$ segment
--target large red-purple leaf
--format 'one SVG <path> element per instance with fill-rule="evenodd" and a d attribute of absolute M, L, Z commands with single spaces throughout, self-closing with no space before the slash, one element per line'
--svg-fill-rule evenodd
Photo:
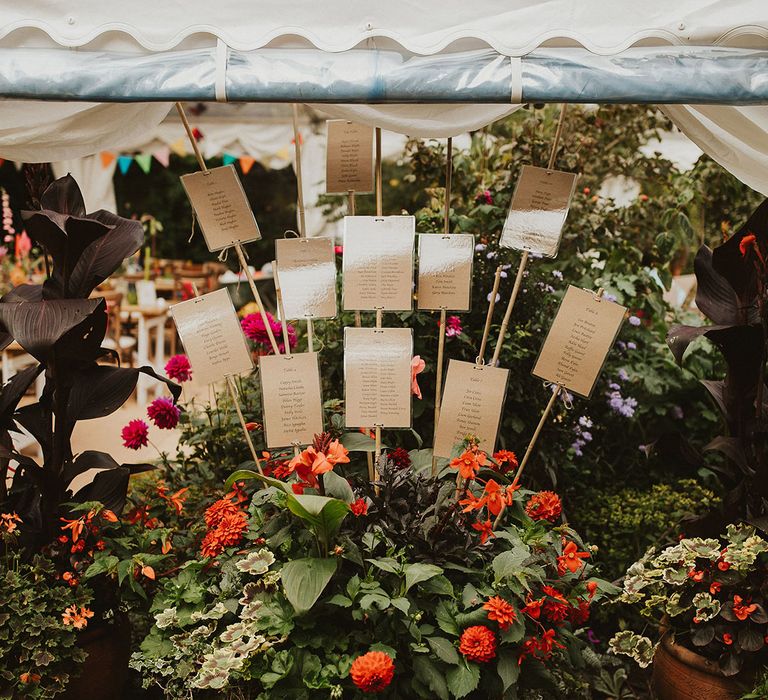
<path fill-rule="evenodd" d="M 134 254 L 142 245 L 144 238 L 144 229 L 138 221 L 121 218 L 107 212 L 100 210 L 90 215 L 101 222 L 114 227 L 108 234 L 94 241 L 81 254 L 70 275 L 69 284 L 69 293 L 79 296 L 86 296 L 97 286 L 117 270 L 126 258 Z"/>
<path fill-rule="evenodd" d="M 73 500 L 81 503 L 91 501 L 98 501 L 106 508 L 118 515 L 122 512 L 126 502 L 130 472 L 129 468 L 118 467 L 105 470 L 96 474 L 91 482 L 82 488 L 73 496 Z"/>
<path fill-rule="evenodd" d="M 700 380 L 700 382 L 708 391 L 715 401 L 723 416 L 727 419 L 727 414 L 724 397 L 725 383 L 721 380 Z"/>
<path fill-rule="evenodd" d="M 108 470 L 115 469 L 127 469 L 131 475 L 148 471 L 155 469 L 154 465 L 145 463 L 137 464 L 120 464 L 116 462 L 112 456 L 104 452 L 89 450 L 77 455 L 74 460 L 68 462 L 64 469 L 62 476 L 62 482 L 68 486 L 74 478 L 90 469 Z"/>
<path fill-rule="evenodd" d="M 718 436 L 703 447 L 704 451 L 719 451 L 738 466 L 744 474 L 749 476 L 754 475 L 754 471 L 749 465 L 742 441 L 738 437 Z"/>
<path fill-rule="evenodd" d="M 108 318 L 106 302 L 103 298 L 98 300 L 98 304 L 91 314 L 79 324 L 62 336 L 55 346 L 56 358 L 58 362 L 68 362 L 71 369 L 85 367 L 91 364 L 104 354 L 101 345 L 106 334 Z"/>
<path fill-rule="evenodd" d="M 27 390 L 36 379 L 43 369 L 42 365 L 35 364 L 16 373 L 0 390 L 0 427 L 6 430 L 14 430 L 13 419 L 13 414 L 19 402 L 25 394 Z"/>
<path fill-rule="evenodd" d="M 711 325 L 697 326 L 679 325 L 680 324 L 671 326 L 667 334 L 666 341 L 677 363 L 681 366 L 685 351 L 693 340 L 703 335 L 707 335 L 714 330 L 718 330 L 731 328 L 731 325 Z"/>
<path fill-rule="evenodd" d="M 83 217 L 86 213 L 85 206 L 81 191 L 75 179 L 69 173 L 65 176 L 57 179 L 48 186 L 40 199 L 40 203 L 42 208 L 74 216 Z"/>
<path fill-rule="evenodd" d="M 41 362 L 46 362 L 54 345 L 63 335 L 86 319 L 102 301 L 98 299 L 63 299 L 21 303 L 0 303 L 0 323 L 26 351 Z"/>
<path fill-rule="evenodd" d="M 756 309 L 752 308 L 745 309 L 741 307 L 737 294 L 726 278 L 717 272 L 712 265 L 712 250 L 706 246 L 701 246 L 694 261 L 694 269 L 697 283 L 696 304 L 700 311 L 706 315 L 713 323 L 721 325 L 736 325 L 751 322 L 757 322 Z"/>
<path fill-rule="evenodd" d="M 13 416 L 15 421 L 24 428 L 33 436 L 40 446 L 43 454 L 44 461 L 46 463 L 51 453 L 53 435 L 52 430 L 53 425 L 52 418 L 52 411 L 40 402 L 23 406 L 18 409 Z"/>
<path fill-rule="evenodd" d="M 740 248 L 740 244 L 745 235 L 753 234 L 758 238 L 762 252 L 768 251 L 768 200 L 764 200 L 750 216 L 746 223 L 727 241 L 715 249 L 712 260 L 713 268 L 728 281 L 735 291 L 743 304 L 751 304 L 755 298 L 756 292 L 754 254 L 742 255 Z"/>
<path fill-rule="evenodd" d="M 122 406 L 134 390 L 140 374 L 145 374 L 165 383 L 176 400 L 180 396 L 181 386 L 156 373 L 154 369 L 148 366 L 137 368 L 125 368 L 99 365 L 95 365 L 78 373 L 70 392 L 67 413 L 70 421 L 93 419 L 109 415 Z"/>

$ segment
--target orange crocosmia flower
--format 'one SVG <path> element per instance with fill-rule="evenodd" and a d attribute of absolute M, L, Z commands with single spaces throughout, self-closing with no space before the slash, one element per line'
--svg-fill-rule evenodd
<path fill-rule="evenodd" d="M 70 625 L 79 630 L 85 628 L 88 623 L 88 619 L 93 617 L 94 613 L 86 607 L 81 606 L 78 610 L 78 605 L 73 605 L 68 607 L 67 607 L 62 615 L 63 624 Z"/>
<path fill-rule="evenodd" d="M 566 544 L 563 550 L 563 554 L 558 557 L 558 571 L 562 576 L 567 570 L 575 574 L 583 565 L 583 560 L 589 558 L 590 554 L 586 552 L 579 551 L 576 543 L 571 541 Z"/>
<path fill-rule="evenodd" d="M 458 468 L 462 478 L 467 479 L 473 479 L 481 467 L 486 465 L 487 459 L 486 453 L 470 449 L 465 451 L 461 456 L 453 459 L 450 463 L 451 468 Z"/>
<path fill-rule="evenodd" d="M 760 249 L 759 244 L 755 235 L 750 233 L 743 237 L 739 243 L 739 249 L 742 256 L 745 258 L 751 248 L 754 251 L 764 266 L 765 264 L 765 260 Z"/>
<path fill-rule="evenodd" d="M 499 514 L 506 503 L 501 487 L 495 480 L 489 479 L 486 484 L 482 500 L 487 507 L 490 513 L 495 516 Z"/>
<path fill-rule="evenodd" d="M 172 495 L 168 496 L 163 493 L 160 494 L 161 497 L 174 507 L 174 508 L 179 515 L 183 512 L 183 505 L 186 498 L 185 494 L 188 490 L 189 487 L 184 487 Z"/>
<path fill-rule="evenodd" d="M 483 522 L 479 521 L 472 524 L 472 528 L 480 532 L 480 543 L 483 544 L 486 542 L 489 537 L 496 537 L 492 529 L 492 524 L 489 518 Z"/>
<path fill-rule="evenodd" d="M 84 527 L 84 522 L 82 517 L 73 520 L 69 520 L 64 518 L 59 519 L 66 524 L 61 527 L 62 530 L 71 530 L 71 537 L 73 542 L 77 542 L 81 535 Z"/>
<path fill-rule="evenodd" d="M 503 631 L 507 630 L 517 619 L 516 609 L 508 602 L 499 596 L 495 596 L 488 599 L 486 603 L 483 605 L 483 609 L 487 611 L 489 620 L 495 621 L 499 624 L 499 628 Z"/>
<path fill-rule="evenodd" d="M 526 605 L 522 608 L 522 612 L 533 619 L 539 619 L 541 614 L 541 609 L 544 601 L 543 597 L 535 601 L 530 593 L 526 596 Z"/>
<path fill-rule="evenodd" d="M 481 510 L 484 504 L 483 499 L 475 497 L 471 492 L 467 491 L 467 498 L 459 500 L 459 505 L 464 506 L 463 512 L 469 512 L 473 510 Z"/>
<path fill-rule="evenodd" d="M 20 518 L 17 513 L 13 512 L 14 513 L 4 513 L 0 514 L 0 525 L 5 529 L 8 534 L 13 533 L 17 528 L 17 523 L 22 522 Z"/>
<path fill-rule="evenodd" d="M 100 515 L 106 520 L 110 522 L 118 522 L 118 517 L 114 512 L 110 510 L 105 508 L 100 511 Z"/>
<path fill-rule="evenodd" d="M 757 605 L 749 602 L 749 598 L 745 603 L 740 595 L 734 595 L 734 600 L 732 608 L 734 614 L 739 621 L 744 621 L 757 610 Z"/>

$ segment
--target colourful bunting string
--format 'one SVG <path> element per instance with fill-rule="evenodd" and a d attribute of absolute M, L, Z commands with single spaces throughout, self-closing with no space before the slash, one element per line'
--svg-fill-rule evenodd
<path fill-rule="evenodd" d="M 133 156 L 121 155 L 117 157 L 117 162 L 120 172 L 124 175 L 126 174 L 130 166 L 133 161 Z"/>
<path fill-rule="evenodd" d="M 103 151 L 99 154 L 101 162 L 103 168 L 107 168 L 114 162 L 116 158 L 116 154 L 111 152 Z"/>
<path fill-rule="evenodd" d="M 152 154 L 148 153 L 135 154 L 134 159 L 139 166 L 145 174 L 148 174 L 151 168 Z"/>
<path fill-rule="evenodd" d="M 170 154 L 170 148 L 167 146 L 163 146 L 154 151 L 152 155 L 162 166 L 167 168 L 169 166 Z"/>
<path fill-rule="evenodd" d="M 187 154 L 186 141 L 187 140 L 183 137 L 170 144 L 170 149 L 176 154 L 181 157 L 185 157 Z"/>
<path fill-rule="evenodd" d="M 244 175 L 247 175 L 253 166 L 255 162 L 255 158 L 248 156 L 242 156 L 239 160 L 240 167 Z"/>
<path fill-rule="evenodd" d="M 224 166 L 225 165 L 230 165 L 234 163 L 237 159 L 237 157 L 227 153 L 223 153 L 222 156 Z"/>

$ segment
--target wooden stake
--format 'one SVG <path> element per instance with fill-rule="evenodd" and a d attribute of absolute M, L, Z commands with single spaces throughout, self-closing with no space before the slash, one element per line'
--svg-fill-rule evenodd
<path fill-rule="evenodd" d="M 502 268 L 500 264 L 496 270 L 493 287 L 491 292 L 484 330 L 478 355 L 476 359 L 476 364 L 483 364 L 484 360 L 485 351 L 489 335 L 492 322 L 492 318 L 495 307 L 496 299 L 500 285 Z"/>
<path fill-rule="evenodd" d="M 313 321 L 311 318 L 307 318 L 307 340 L 308 352 L 314 352 L 314 330 Z"/>
<path fill-rule="evenodd" d="M 247 428 L 245 420 L 240 407 L 237 392 L 237 388 L 231 375 L 227 375 L 227 385 L 236 411 L 245 435 L 246 441 L 258 471 L 262 475 L 264 474 L 249 432 Z"/>
<path fill-rule="evenodd" d="M 436 439 L 437 429 L 440 415 L 443 374 L 445 338 L 446 328 L 446 309 L 441 307 L 438 331 L 438 349 L 436 365 L 435 401 L 433 435 L 433 450 Z M 446 148 L 446 175 L 444 217 L 444 235 L 450 235 L 450 220 L 449 222 L 452 176 L 452 138 L 448 137 Z M 437 476 L 437 458 L 433 452 L 432 465 L 432 476 Z"/>
<path fill-rule="evenodd" d="M 347 207 L 347 215 L 354 216 L 356 207 L 355 204 L 355 190 L 348 190 Z"/>
<path fill-rule="evenodd" d="M 242 269 L 245 273 L 251 290 L 260 313 L 266 331 L 275 354 L 280 354 L 278 347 L 262 302 L 246 260 L 244 251 L 240 242 L 234 245 Z M 186 132 L 191 145 L 200 168 L 204 172 L 209 172 L 207 166 L 194 136 L 183 107 L 180 102 L 175 102 L 176 108 Z"/>
<path fill-rule="evenodd" d="M 498 360 L 516 299 L 520 288 L 524 272 L 528 262 L 529 256 L 528 251 L 523 251 L 512 293 L 509 299 L 493 355 L 492 364 L 494 367 Z M 552 170 L 555 164 L 559 143 L 562 133 L 567 104 L 563 102 L 561 109 L 555 133 L 548 163 L 547 170 Z"/>
<path fill-rule="evenodd" d="M 273 333 L 268 317 L 246 259 L 244 251 L 241 244 L 237 243 L 234 247 L 238 257 L 241 268 L 245 273 L 253 296 L 256 303 L 273 350 L 274 354 L 279 355 L 279 348 Z"/>
<path fill-rule="evenodd" d="M 513 480 L 513 486 L 517 485 L 519 481 L 523 471 L 531 456 L 536 443 L 546 421 L 546 420 L 563 388 L 561 385 L 556 385 L 551 397 L 545 408 L 543 413 L 531 439 Z"/>
<path fill-rule="evenodd" d="M 301 148 L 300 133 L 298 127 L 298 106 L 293 103 L 293 123 L 294 139 L 295 161 L 295 170 L 297 182 L 297 196 L 299 216 L 300 234 L 302 237 L 306 237 L 306 228 L 301 163 Z"/>
<path fill-rule="evenodd" d="M 279 280 L 279 274 L 277 261 L 273 261 L 273 276 L 276 295 L 276 299 L 282 327 L 283 336 L 283 340 L 285 348 L 285 353 L 288 357 L 291 355 L 289 337 L 286 318 L 283 304 L 281 287 Z"/>
<path fill-rule="evenodd" d="M 523 251 L 511 295 L 507 305 L 500 329 L 491 364 L 495 366 L 498 361 L 515 302 L 520 289 L 526 266 L 528 261 L 529 255 L 528 251 Z"/>
<path fill-rule="evenodd" d="M 376 216 L 382 216 L 383 208 L 383 193 L 382 170 L 382 156 L 381 129 L 377 126 L 375 129 L 375 174 Z"/>

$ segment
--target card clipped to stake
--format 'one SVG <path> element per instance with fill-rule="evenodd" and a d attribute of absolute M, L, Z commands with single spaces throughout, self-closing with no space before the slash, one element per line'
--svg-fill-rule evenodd
<path fill-rule="evenodd" d="M 275 247 L 286 318 L 292 320 L 334 318 L 337 314 L 336 291 L 336 266 L 333 241 L 329 238 L 287 238 L 275 240 Z"/>
<path fill-rule="evenodd" d="M 352 311 L 363 310 L 404 311 L 412 309 L 413 267 L 413 250 L 415 234 L 415 218 L 411 216 L 370 217 L 362 216 L 346 216 L 344 220 L 343 289 L 343 308 Z"/>
<path fill-rule="evenodd" d="M 317 352 L 286 355 L 267 355 L 259 357 L 260 374 L 262 389 L 263 412 L 267 446 L 269 449 L 297 445 L 306 445 L 312 443 L 315 434 L 323 433 L 323 418 L 318 359 Z"/>
<path fill-rule="evenodd" d="M 573 173 L 551 170 L 527 165 L 523 167 L 515 189 L 500 240 L 500 246 L 550 257 L 556 257 L 559 248 L 562 229 L 566 219 L 577 176 Z"/>
<path fill-rule="evenodd" d="M 233 246 L 261 239 L 261 234 L 237 173 L 232 164 L 181 176 L 181 181 L 197 217 L 209 251 L 214 252 Z"/>
<path fill-rule="evenodd" d="M 468 435 L 474 435 L 479 439 L 481 449 L 490 454 L 494 451 L 506 392 L 509 370 L 507 369 L 454 360 L 450 360 L 447 371 L 438 424 L 435 436 L 434 453 L 437 457 L 451 457 L 453 448 Z"/>
<path fill-rule="evenodd" d="M 545 340 L 533 371 L 534 375 L 558 385 L 586 398 L 590 396 L 608 353 L 620 330 L 627 308 L 599 297 L 593 292 L 573 286 L 569 286 Z"/>
<path fill-rule="evenodd" d="M 373 147 L 374 131 L 373 127 L 342 120 L 328 120 L 327 125 L 326 190 L 327 194 L 368 193 L 374 190 L 373 168 Z"/>
<path fill-rule="evenodd" d="M 360 328 L 346 327 L 344 331 L 344 358 L 346 425 L 350 427 L 360 427 L 407 428 L 411 426 L 411 363 L 413 351 L 413 335 L 411 328 Z"/>
<path fill-rule="evenodd" d="M 222 380 L 229 376 L 250 372 L 253 368 L 252 359 L 228 290 L 224 288 L 171 306 L 170 311 L 182 342 L 191 364 L 195 381 L 206 384 Z"/>
<path fill-rule="evenodd" d="M 419 244 L 418 289 L 418 310 L 432 310 L 469 311 L 471 302 L 471 286 L 474 249 L 474 236 L 470 234 L 420 234 L 418 238 Z"/>

